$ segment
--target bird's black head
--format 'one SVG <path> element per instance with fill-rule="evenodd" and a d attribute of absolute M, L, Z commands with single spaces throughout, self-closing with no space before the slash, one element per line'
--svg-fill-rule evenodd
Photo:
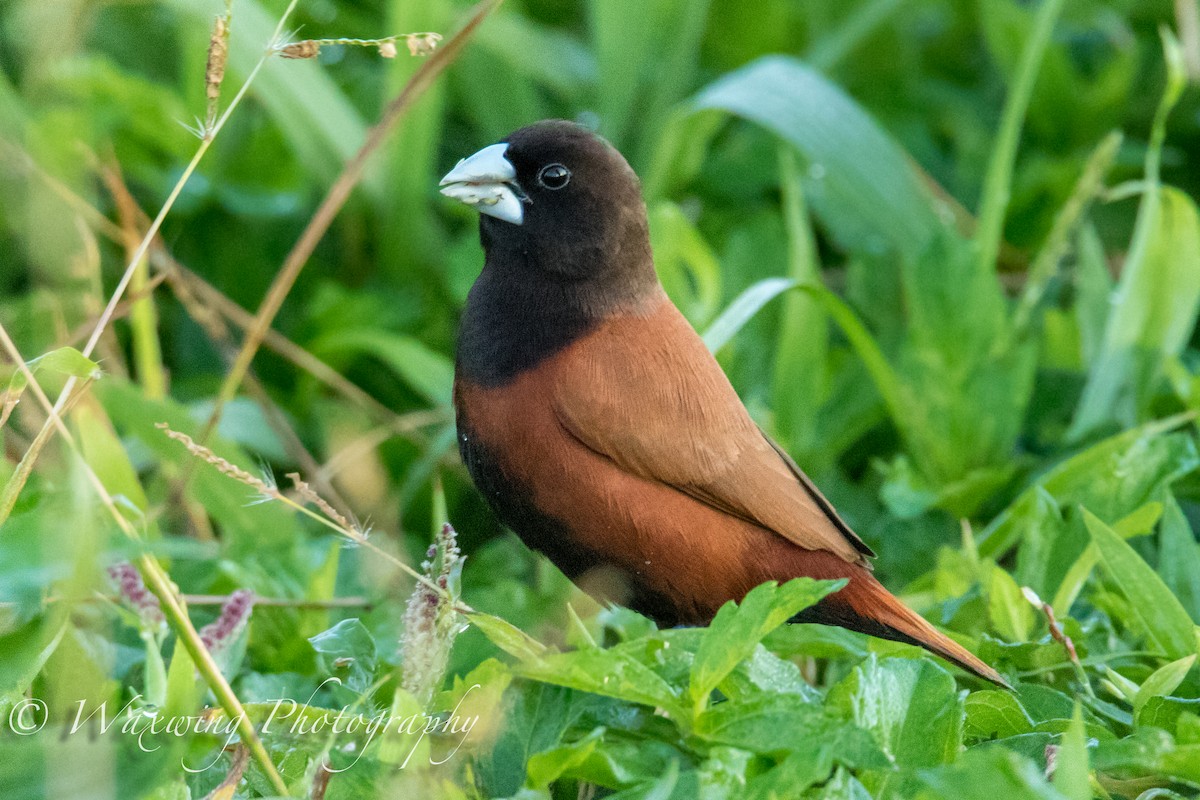
<path fill-rule="evenodd" d="M 475 207 L 481 214 L 481 236 L 490 264 L 499 263 L 507 270 L 527 271 L 560 280 L 608 283 L 615 279 L 638 285 L 654 280 L 645 208 L 638 179 L 622 155 L 605 140 L 583 126 L 563 120 L 547 120 L 521 128 L 501 141 L 462 161 L 442 180 L 442 192 Z"/>

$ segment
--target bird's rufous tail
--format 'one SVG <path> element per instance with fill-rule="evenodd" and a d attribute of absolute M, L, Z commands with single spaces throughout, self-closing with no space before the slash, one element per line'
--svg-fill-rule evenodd
<path fill-rule="evenodd" d="M 825 598 L 817 605 L 802 612 L 794 621 L 832 624 L 878 637 L 920 646 L 975 675 L 1007 689 L 1012 688 L 998 672 L 973 654 L 938 630 L 885 589 L 868 571 L 858 567 L 845 588 Z"/>

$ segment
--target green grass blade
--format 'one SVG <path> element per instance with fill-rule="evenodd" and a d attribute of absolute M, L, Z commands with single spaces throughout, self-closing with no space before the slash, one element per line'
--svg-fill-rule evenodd
<path fill-rule="evenodd" d="M 1171 659 L 1182 659 L 1197 653 L 1197 639 L 1194 625 L 1184 608 L 1153 569 L 1111 528 L 1090 512 L 1084 509 L 1084 520 L 1097 548 L 1102 566 L 1127 600 L 1130 616 L 1125 622 L 1133 625 L 1145 635 L 1152 646 Z"/>
<path fill-rule="evenodd" d="M 1022 54 L 1016 78 L 1006 102 L 985 179 L 975 239 L 977 247 L 977 266 L 980 271 L 993 271 L 1003 235 L 1003 224 L 1010 198 L 1013 173 L 1021 126 L 1029 105 L 1037 75 L 1055 24 L 1061 13 L 1065 0 L 1042 0 L 1030 37 Z"/>
<path fill-rule="evenodd" d="M 943 229 L 930 197 L 900 146 L 849 95 L 815 70 L 796 59 L 768 55 L 707 85 L 692 101 L 693 109 L 719 109 L 757 123 L 793 145 L 810 165 L 809 198 L 823 220 L 841 242 L 851 245 L 889 249 L 914 259 L 938 230 Z"/>

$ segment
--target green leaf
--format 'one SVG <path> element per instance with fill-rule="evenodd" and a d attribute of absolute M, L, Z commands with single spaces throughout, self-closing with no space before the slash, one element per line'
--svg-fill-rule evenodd
<path fill-rule="evenodd" d="M 1159 728 L 1144 728 L 1119 741 L 1100 742 L 1093 754 L 1092 765 L 1097 772 L 1120 772 L 1131 777 L 1144 776 L 1158 779 L 1167 778 L 1181 781 L 1193 787 L 1200 787 L 1200 744 L 1178 745 L 1169 734 Z"/>
<path fill-rule="evenodd" d="M 919 778 L 926 788 L 919 796 L 920 800 L 1049 800 L 1062 800 L 1062 795 L 1053 789 L 1043 776 L 1043 768 L 1030 759 L 1001 747 L 970 749 L 954 764 L 920 772 Z"/>
<path fill-rule="evenodd" d="M 839 87 L 805 63 L 783 56 L 766 56 L 716 80 L 692 100 L 693 109 L 719 109 L 758 123 L 794 146 L 812 166 L 806 192 L 815 209 L 840 242 L 849 246 L 870 249 L 881 245 L 914 259 L 942 226 L 930 199 L 903 150 L 858 104 Z"/>
<path fill-rule="evenodd" d="M 490 747 L 474 759 L 474 763 L 483 797 L 510 797 L 526 782 L 528 760 L 535 754 L 557 747 L 568 730 L 581 723 L 581 717 L 590 717 L 612 702 L 585 693 L 536 682 L 516 681 L 505 691 L 503 707 L 494 713 L 493 720 L 499 731 Z"/>
<path fill-rule="evenodd" d="M 1129 603 L 1130 620 L 1147 638 L 1151 645 L 1172 659 L 1180 659 L 1198 652 L 1195 627 L 1186 611 L 1151 567 L 1139 556 L 1135 550 L 1092 513 L 1084 509 L 1084 520 L 1098 550 L 1101 564 Z"/>
<path fill-rule="evenodd" d="M 998 566 L 992 565 L 988 587 L 988 597 L 989 615 L 995 629 L 1008 640 L 1014 642 L 1028 641 L 1036 621 L 1034 609 L 1024 597 L 1020 588 L 1010 575 Z"/>
<path fill-rule="evenodd" d="M 722 275 L 719 261 L 705 238 L 677 204 L 667 201 L 661 201 L 649 210 L 651 241 L 656 269 L 668 295 L 694 326 L 701 327 L 716 313 L 721 296 Z"/>
<path fill-rule="evenodd" d="M 1053 785 L 1069 800 L 1090 800 L 1093 796 L 1089 780 L 1089 757 L 1081 708 L 1077 705 L 1072 716 L 1070 727 L 1063 736 L 1057 752 L 1053 777 Z"/>
<path fill-rule="evenodd" d="M 369 356 L 382 362 L 407 384 L 434 406 L 443 407 L 450 405 L 453 381 L 454 365 L 448 357 L 431 349 L 414 337 L 374 328 L 356 327 L 334 332 L 318 339 L 311 345 L 315 354 L 333 356 L 340 362 L 350 355 Z"/>
<path fill-rule="evenodd" d="M 1039 500 L 1039 491 L 1045 491 L 1065 509 L 1083 505 L 1103 519 L 1113 520 L 1124 516 L 1153 499 L 1165 484 L 1200 467 L 1200 459 L 1193 436 L 1183 433 L 1168 433 L 1186 420 L 1181 416 L 1156 421 L 1114 435 L 1055 465 L 1038 477 L 1006 510 L 996 517 L 978 537 L 980 556 L 998 559 L 1021 538 L 1023 518 Z"/>
<path fill-rule="evenodd" d="M 469 622 L 480 630 L 494 644 L 505 652 L 522 661 L 535 661 L 552 652 L 549 648 L 502 618 L 481 612 L 473 612 L 467 615 Z"/>
<path fill-rule="evenodd" d="M 663 709 L 670 717 L 681 720 L 686 718 L 677 692 L 661 677 L 627 651 L 619 648 L 606 650 L 592 649 L 546 655 L 535 661 L 524 661 L 515 668 L 515 673 L 534 680 Z"/>
<path fill-rule="evenodd" d="M 694 733 L 705 740 L 764 754 L 791 754 L 806 761 L 815 771 L 827 774 L 835 762 L 859 768 L 885 769 L 891 766 L 890 761 L 868 734 L 800 696 L 762 694 L 745 702 L 733 701 L 716 704 L 697 717 Z"/>
<path fill-rule="evenodd" d="M 149 506 L 147 498 L 125 448 L 117 436 L 110 422 L 94 399 L 89 398 L 79 404 L 73 415 L 77 426 L 79 442 L 85 460 L 110 494 L 114 497 L 123 497 L 144 514 Z M 140 528 L 143 520 L 136 520 L 134 526 Z"/>
<path fill-rule="evenodd" d="M 1137 728 L 1149 726 L 1158 728 L 1183 738 L 1181 721 L 1190 718 L 1200 720 L 1200 698 L 1194 699 L 1158 696 L 1149 698 L 1142 706 L 1135 718 Z M 1200 744 L 1200 738 L 1194 738 L 1184 743 Z"/>
<path fill-rule="evenodd" d="M 1144 214 L 1153 218 L 1144 232 L 1140 224 L 1114 297 L 1113 308 L 1106 327 L 1103 348 L 1091 370 L 1072 429 L 1072 436 L 1079 437 L 1112 418 L 1129 425 L 1145 413 L 1166 358 L 1180 354 L 1195 326 L 1200 308 L 1200 213 L 1192 199 L 1178 189 L 1162 187 L 1159 202 L 1143 201 Z"/>
<path fill-rule="evenodd" d="M 201 705 L 203 684 L 197 673 L 195 665 L 186 648 L 176 641 L 167 671 L 166 696 L 164 714 L 168 716 L 187 716 L 195 713 Z"/>
<path fill-rule="evenodd" d="M 1161 667 L 1149 676 L 1142 684 L 1134 698 L 1133 704 L 1135 717 L 1150 699 L 1157 696 L 1166 696 L 1171 694 L 1182 682 L 1195 663 L 1198 655 L 1194 653 L 1192 655 L 1179 659 Z"/>
<path fill-rule="evenodd" d="M 821 449 L 819 432 L 825 427 L 820 411 L 829 393 L 829 324 L 827 315 L 816 298 L 800 292 L 791 292 L 783 300 L 771 384 L 775 431 L 791 449 L 806 453 Z M 821 266 L 803 189 L 802 176 L 792 149 L 780 143 L 778 150 L 783 219 L 787 236 L 788 277 L 798 284 L 820 284 Z"/>
<path fill-rule="evenodd" d="M 62 347 L 26 362 L 26 366 L 34 376 L 43 371 L 80 379 L 98 380 L 103 374 L 98 364 L 84 356 L 81 352 L 71 347 Z M 28 380 L 24 371 L 15 368 L 6 391 L 0 393 L 0 428 L 5 424 L 27 386 Z"/>
<path fill-rule="evenodd" d="M 1169 79 L 1156 113 L 1145 157 L 1144 175 L 1145 191 L 1139 206 L 1133 235 L 1105 329 L 1100 351 L 1092 365 L 1069 435 L 1078 438 L 1112 419 L 1129 425 L 1146 412 L 1165 359 L 1180 352 L 1193 332 L 1200 309 L 1200 213 L 1192 199 L 1182 191 L 1160 185 L 1160 165 L 1169 115 L 1187 82 L 1178 56 L 1180 48 L 1167 27 L 1161 29 Z"/>
<path fill-rule="evenodd" d="M 946 670 L 929 660 L 894 658 L 879 661 L 873 654 L 830 690 L 827 702 L 830 707 L 850 717 L 857 726 L 871 732 L 880 746 L 898 765 L 908 767 L 927 767 L 953 761 L 962 745 L 964 701 L 957 691 L 954 679 Z"/>
<path fill-rule="evenodd" d="M 221 473 L 208 464 L 201 464 L 178 442 L 171 440 L 155 425 L 164 421 L 173 430 L 196 437 L 199 425 L 186 408 L 172 400 L 152 400 L 145 397 L 137 387 L 122 380 L 111 379 L 96 385 L 95 392 L 119 432 L 125 436 L 132 435 L 139 439 L 161 463 L 175 465 L 179 470 L 187 469 L 192 475 L 187 487 L 188 495 L 207 511 L 219 525 L 230 556 L 248 552 L 259 553 L 275 544 L 291 546 L 295 529 L 292 513 L 278 504 L 269 503 L 250 504 L 255 490 Z M 259 468 L 244 451 L 217 438 L 208 443 L 217 455 L 253 473 Z"/>
<path fill-rule="evenodd" d="M 1033 721 L 1022 705 L 1020 701 L 1013 693 L 999 690 L 975 691 L 968 695 L 965 701 L 965 711 L 966 715 L 964 735 L 971 740 L 1001 739 L 1032 732 L 1034 727 Z"/>
<path fill-rule="evenodd" d="M 83 379 L 95 380 L 102 376 L 102 372 L 98 363 L 86 357 L 79 351 L 72 347 L 62 347 L 28 361 L 27 365 L 35 375 L 41 371 L 47 371 L 58 374 Z M 14 376 L 13 381 L 21 380 L 23 385 L 23 373 L 19 371 Z"/>
<path fill-rule="evenodd" d="M 745 596 L 740 604 L 731 601 L 722 606 L 710 624 L 697 652 L 691 671 L 689 694 L 696 713 L 703 709 L 711 693 L 740 662 L 749 657 L 765 636 L 804 609 L 845 585 L 844 581 L 816 581 L 806 578 L 798 578 L 780 586 L 772 582 L 757 586 Z"/>
<path fill-rule="evenodd" d="M 30 685 L 57 647 L 68 627 L 69 617 L 67 608 L 63 607 L 41 617 L 34 618 L 15 630 L 6 630 L 0 637 L 0 697 L 10 697 L 28 691 Z"/>
<path fill-rule="evenodd" d="M 544 751 L 533 756 L 529 759 L 527 767 L 527 785 L 531 788 L 545 788 L 586 761 L 595 751 L 605 732 L 605 728 L 598 728 L 582 739 Z"/>
<path fill-rule="evenodd" d="M 373 682 L 376 666 L 376 647 L 374 638 L 358 618 L 350 618 L 339 622 L 331 628 L 308 639 L 317 654 L 322 673 L 337 679 L 352 693 L 359 694 L 366 692 Z"/>

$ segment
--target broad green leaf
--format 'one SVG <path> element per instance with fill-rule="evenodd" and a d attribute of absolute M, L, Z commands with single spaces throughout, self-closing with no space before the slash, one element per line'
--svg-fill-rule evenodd
<path fill-rule="evenodd" d="M 593 695 L 537 682 L 515 681 L 506 690 L 502 706 L 490 718 L 496 729 L 495 739 L 473 759 L 481 794 L 486 797 L 511 797 L 527 782 L 527 762 L 531 756 L 559 746 L 568 730 L 575 726 L 584 725 L 584 731 L 596 727 L 583 720 L 592 718 L 613 702 Z"/>
<path fill-rule="evenodd" d="M 1079 525 L 1088 541 L 1079 554 L 1075 561 L 1066 571 L 1053 599 L 1052 606 L 1057 616 L 1065 619 L 1099 559 L 1099 552 L 1082 522 L 1082 517 L 1077 517 Z M 1156 502 L 1149 502 L 1113 524 L 1113 530 L 1124 539 L 1149 534 L 1161 515 L 1162 505 Z"/>
<path fill-rule="evenodd" d="M 673 719 L 686 719 L 678 693 L 655 672 L 625 651 L 617 649 L 590 649 L 563 653 L 548 654 L 535 661 L 525 661 L 513 668 L 517 674 L 534 680 L 663 709 Z"/>
<path fill-rule="evenodd" d="M 32 682 L 55 650 L 68 627 L 69 617 L 64 603 L 59 608 L 43 616 L 32 619 L 17 629 L 5 631 L 0 637 L 0 697 L 9 697 L 27 692 Z"/>
<path fill-rule="evenodd" d="M 1180 732 L 1181 722 L 1190 716 L 1200 721 L 1200 699 L 1187 699 L 1176 697 L 1157 696 L 1148 698 L 1135 717 L 1137 727 L 1156 727 L 1183 738 Z M 1200 737 L 1183 743 L 1200 744 Z"/>
<path fill-rule="evenodd" d="M 814 294 L 832 320 L 840 327 L 866 368 L 876 388 L 895 420 L 902 420 L 904 414 L 902 389 L 899 377 L 877 341 L 851 307 L 839 297 L 821 286 L 802 285 L 800 289 Z"/>
<path fill-rule="evenodd" d="M 1133 705 L 1135 717 L 1150 699 L 1157 696 L 1168 696 L 1180 685 L 1197 660 L 1197 654 L 1193 654 L 1167 664 L 1157 670 L 1144 681 L 1134 697 Z"/>
<path fill-rule="evenodd" d="M 688 757 L 677 746 L 658 740 L 626 735 L 618 729 L 609 730 L 598 728 L 589 733 L 586 737 L 535 755 L 529 760 L 527 784 L 539 787 L 566 776 L 610 788 L 631 787 L 644 781 L 648 777 L 661 775 L 672 764 L 676 764 Z"/>
<path fill-rule="evenodd" d="M 322 674 L 335 678 L 353 694 L 363 694 L 373 682 L 376 665 L 376 647 L 374 638 L 358 618 L 349 618 L 339 622 L 331 628 L 307 639 L 316 651 Z"/>
<path fill-rule="evenodd" d="M 100 405 L 92 398 L 85 398 L 74 411 L 73 418 L 77 426 L 79 443 L 86 461 L 111 496 L 122 496 L 144 514 L 148 509 L 149 504 L 134 467 L 126 451 Z M 134 520 L 135 527 L 141 527 L 141 520 Z"/>
<path fill-rule="evenodd" d="M 1053 800 L 1062 800 L 1062 796 L 1045 779 L 1043 766 L 1026 757 L 1001 747 L 969 749 L 956 763 L 920 771 L 919 778 L 926 788 L 917 796 L 922 800 Z"/>
<path fill-rule="evenodd" d="M 452 391 L 454 367 L 450 359 L 428 347 L 414 337 L 383 330 L 365 327 L 355 327 L 334 332 L 318 339 L 312 345 L 313 352 L 343 362 L 350 356 L 369 356 L 379 360 L 434 406 L 449 406 Z"/>
<path fill-rule="evenodd" d="M 62 347 L 26 362 L 26 366 L 34 376 L 43 371 L 74 378 L 96 380 L 103 376 L 99 364 L 87 358 L 79 351 L 71 347 Z M 27 386 L 28 380 L 24 371 L 15 368 L 6 390 L 0 393 L 0 427 L 4 426 Z"/>
<path fill-rule="evenodd" d="M 1129 777 L 1153 777 L 1160 780 L 1164 777 L 1180 781 L 1194 788 L 1200 787 L 1200 744 L 1181 745 L 1176 743 L 1171 735 L 1158 728 L 1144 728 L 1119 741 L 1101 742 L 1092 755 L 1092 767 L 1098 772 L 1119 772 Z"/>
<path fill-rule="evenodd" d="M 276 503 L 251 504 L 256 495 L 253 489 L 223 474 L 210 465 L 198 462 L 180 443 L 170 439 L 155 425 L 165 421 L 172 430 L 195 436 L 199 434 L 199 425 L 186 408 L 172 400 L 150 400 L 143 395 L 137 386 L 113 378 L 96 385 L 95 392 L 119 433 L 138 438 L 161 463 L 173 464 L 189 471 L 188 493 L 220 526 L 230 555 L 249 552 L 260 552 L 268 546 L 291 546 L 295 529 L 291 512 Z M 218 456 L 252 473 L 258 473 L 259 468 L 244 451 L 218 439 L 208 443 Z"/>
<path fill-rule="evenodd" d="M 1131 619 L 1125 621 L 1134 625 L 1146 636 L 1151 646 L 1172 659 L 1181 659 L 1197 653 L 1197 640 L 1194 626 L 1186 611 L 1151 567 L 1119 536 L 1092 513 L 1084 509 L 1084 520 L 1098 550 L 1102 566 L 1128 601 Z"/>
<path fill-rule="evenodd" d="M 72 347 L 62 347 L 31 360 L 26 364 L 35 375 L 41 371 L 82 379 L 97 379 L 103 375 L 99 364 L 83 355 L 80 351 Z M 24 372 L 17 371 L 12 380 L 24 386 Z"/>
<path fill-rule="evenodd" d="M 1013 693 L 1000 690 L 984 690 L 970 693 L 965 700 L 965 736 L 969 739 L 979 740 L 1002 739 L 1031 732 L 1033 728 L 1033 721 L 1025 710 L 1020 701 Z"/>
<path fill-rule="evenodd" d="M 802 292 L 790 292 L 783 301 L 771 383 L 775 431 L 791 449 L 807 453 L 819 448 L 819 431 L 825 427 L 820 412 L 829 390 L 829 320 L 817 299 Z M 819 284 L 822 280 L 819 256 L 804 194 L 801 174 L 793 151 L 785 145 L 779 144 L 779 166 L 783 216 L 788 248 L 787 276 L 798 284 Z"/>
<path fill-rule="evenodd" d="M 710 694 L 739 663 L 750 656 L 756 647 L 767 634 L 828 594 L 842 587 L 844 582 L 816 581 L 806 578 L 797 578 L 781 586 L 772 582 L 760 585 L 749 592 L 740 603 L 726 602 L 712 620 L 696 654 L 691 673 L 689 695 L 696 712 L 702 710 Z"/>
<path fill-rule="evenodd" d="M 1070 726 L 1062 738 L 1054 761 L 1053 785 L 1069 800 L 1090 800 L 1093 796 L 1089 780 L 1089 757 L 1081 709 L 1077 706 L 1073 714 Z"/>
<path fill-rule="evenodd" d="M 642 132 L 657 130 L 662 124 L 665 116 L 691 86 L 698 66 L 699 45 L 706 32 L 709 0 L 613 0 L 587 6 L 586 13 L 591 46 L 597 61 L 599 83 L 604 89 L 597 98 L 601 129 L 637 166 L 645 165 L 651 141 Z"/>
<path fill-rule="evenodd" d="M 993 565 L 988 585 L 989 616 L 995 629 L 1008 640 L 1014 642 L 1022 642 L 1028 640 L 1035 624 L 1035 613 L 1033 608 L 1023 595 L 1020 588 L 1010 575 L 999 566 Z"/>
<path fill-rule="evenodd" d="M 533 788 L 545 788 L 568 772 L 585 762 L 594 752 L 604 733 L 604 728 L 598 728 L 582 739 L 544 751 L 533 756 L 529 760 L 527 768 L 529 785 Z"/>
<path fill-rule="evenodd" d="M 888 758 L 869 734 L 833 714 L 828 710 L 799 696 L 763 694 L 746 702 L 734 701 L 716 704 L 697 717 L 694 733 L 705 740 L 764 754 L 791 753 L 827 773 L 834 763 L 861 768 L 885 769 L 891 766 Z"/>
<path fill-rule="evenodd" d="M 1153 499 L 1164 485 L 1200 466 L 1200 458 L 1192 435 L 1168 433 L 1185 421 L 1183 417 L 1174 417 L 1149 423 L 1114 435 L 1055 465 L 1034 480 L 1008 508 L 994 519 L 977 539 L 981 557 L 999 558 L 1017 542 L 1023 531 L 1022 524 L 1031 507 L 1039 502 L 1039 492 L 1044 491 L 1066 509 L 1083 505 L 1103 519 L 1113 520 L 1124 516 Z"/>
<path fill-rule="evenodd" d="M 720 109 L 757 123 L 796 147 L 810 166 L 807 194 L 815 209 L 842 244 L 861 248 L 884 247 L 914 259 L 942 226 L 929 195 L 922 186 L 908 158 L 891 137 L 842 89 L 803 62 L 783 56 L 767 56 L 723 77 L 706 87 L 691 102 L 695 109 Z"/>
<path fill-rule="evenodd" d="M 957 691 L 953 677 L 943 668 L 929 660 L 895 658 L 880 660 L 872 655 L 829 691 L 828 706 L 851 718 L 856 725 L 870 732 L 886 754 L 902 767 L 930 767 L 953 761 L 962 745 L 963 733 L 963 700 Z"/>
<path fill-rule="evenodd" d="M 203 682 L 199 677 L 194 663 L 187 649 L 177 640 L 172 652 L 170 663 L 167 669 L 166 699 L 163 713 L 168 716 L 187 716 L 193 714 L 199 709 L 203 693 Z"/>

